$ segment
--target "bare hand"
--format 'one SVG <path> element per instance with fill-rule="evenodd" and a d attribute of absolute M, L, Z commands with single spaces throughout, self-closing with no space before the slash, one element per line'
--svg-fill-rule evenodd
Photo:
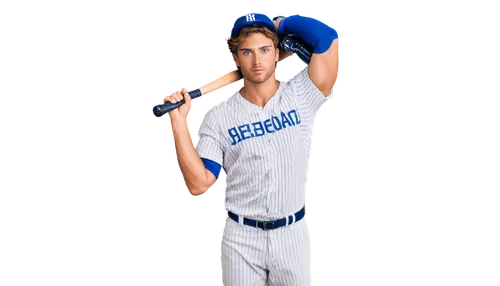
<path fill-rule="evenodd" d="M 184 120 L 185 121 L 189 112 L 191 105 L 191 98 L 188 92 L 184 87 L 180 92 L 178 91 L 164 98 L 164 104 L 168 101 L 174 104 L 183 100 L 186 102 L 176 109 L 173 110 L 168 113 L 172 121 L 180 120 Z"/>

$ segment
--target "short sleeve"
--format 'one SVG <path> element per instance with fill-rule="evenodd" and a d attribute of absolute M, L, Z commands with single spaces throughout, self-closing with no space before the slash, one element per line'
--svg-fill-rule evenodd
<path fill-rule="evenodd" d="M 199 140 L 196 149 L 198 154 L 202 160 L 206 168 L 214 174 L 217 179 L 219 174 L 222 164 L 223 166 L 223 155 L 222 134 L 220 133 L 219 122 L 217 118 L 216 109 L 214 108 L 209 111 L 205 116 L 199 130 Z"/>
<path fill-rule="evenodd" d="M 290 80 L 290 83 L 294 90 L 294 94 L 297 98 L 302 110 L 304 110 L 309 113 L 315 114 L 323 104 L 332 97 L 333 93 L 333 88 L 326 97 L 324 96 L 321 91 L 317 88 L 310 78 L 308 72 L 308 66 Z"/>

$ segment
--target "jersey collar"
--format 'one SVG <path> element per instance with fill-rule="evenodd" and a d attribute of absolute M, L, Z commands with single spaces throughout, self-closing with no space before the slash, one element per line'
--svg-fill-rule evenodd
<path fill-rule="evenodd" d="M 283 84 L 284 83 L 280 82 L 278 89 L 276 92 L 263 107 L 257 105 L 247 100 L 241 95 L 239 91 L 237 92 L 236 97 L 237 101 L 242 105 L 247 112 L 254 113 L 260 113 L 265 112 L 272 111 L 279 101 L 279 99 L 281 95 L 281 91 Z"/>

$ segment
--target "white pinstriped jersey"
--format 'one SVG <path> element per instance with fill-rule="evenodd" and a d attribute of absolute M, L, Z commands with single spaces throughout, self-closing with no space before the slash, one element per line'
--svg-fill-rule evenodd
<path fill-rule="evenodd" d="M 300 210 L 304 206 L 309 154 L 310 156 L 312 128 L 316 114 L 322 104 L 332 96 L 332 91 L 326 98 L 311 81 L 307 67 L 287 82 L 281 82 L 275 95 L 262 108 L 248 101 L 238 92 L 227 100 L 215 106 L 207 112 L 199 130 L 199 139 L 196 149 L 200 157 L 213 161 L 222 166 L 226 173 L 226 210 L 248 218 L 265 221 L 281 218 Z"/>

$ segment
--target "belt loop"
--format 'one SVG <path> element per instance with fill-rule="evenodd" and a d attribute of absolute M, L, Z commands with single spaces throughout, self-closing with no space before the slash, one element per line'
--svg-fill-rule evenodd
<path fill-rule="evenodd" d="M 291 216 L 292 216 L 292 224 L 295 223 L 296 219 L 295 214 L 294 212 Z"/>
<path fill-rule="evenodd" d="M 244 220 L 243 216 L 239 215 L 238 218 L 238 224 L 243 225 L 243 218 Z"/>

